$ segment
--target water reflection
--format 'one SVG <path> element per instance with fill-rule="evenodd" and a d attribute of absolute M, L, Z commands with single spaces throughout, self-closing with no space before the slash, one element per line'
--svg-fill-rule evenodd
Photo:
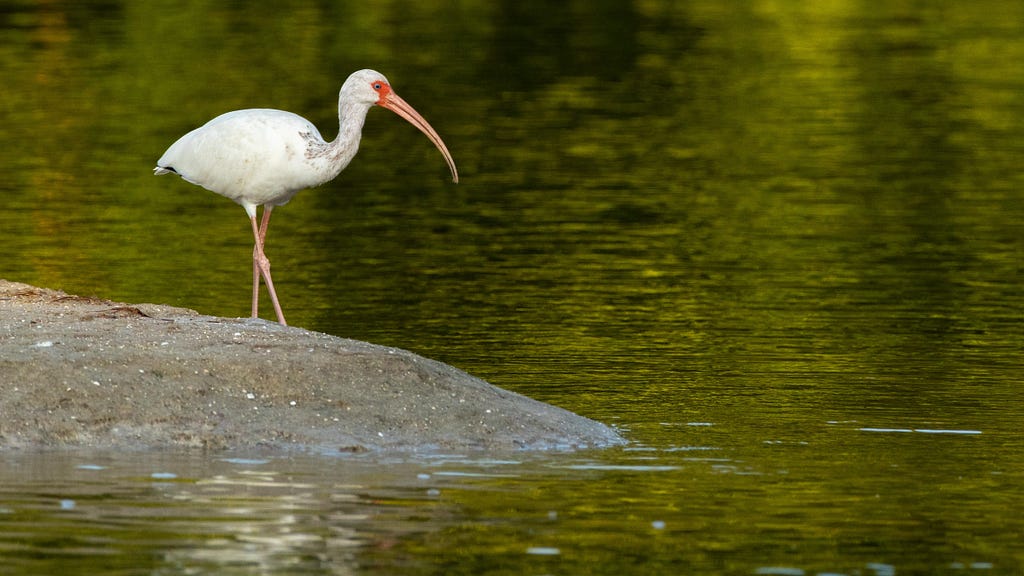
<path fill-rule="evenodd" d="M 425 481 L 394 471 L 383 484 L 378 469 L 355 462 L 330 464 L 333 479 L 316 471 L 323 466 L 307 460 L 299 463 L 278 459 L 207 458 L 186 454 L 143 455 L 133 460 L 118 454 L 75 454 L 51 453 L 41 458 L 35 455 L 6 457 L 1 516 L 5 537 L 0 539 L 7 568 L 22 567 L 26 573 L 53 573 L 62 561 L 76 561 L 78 573 L 114 570 L 118 565 L 135 572 L 148 565 L 152 573 L 276 573 L 300 569 L 327 574 L 354 573 L 360 549 L 391 546 L 406 533 L 420 530 L 414 510 L 436 498 L 424 492 Z"/>
<path fill-rule="evenodd" d="M 63 562 L 75 561 L 71 574 L 127 569 L 162 574 L 227 573 L 434 573 L 440 564 L 467 573 L 514 570 L 519 573 L 560 568 L 574 573 L 605 565 L 612 574 L 640 565 L 646 569 L 684 564 L 690 572 L 753 572 L 756 568 L 790 567 L 812 573 L 864 573 L 866 567 L 880 565 L 926 571 L 951 566 L 1009 565 L 990 547 L 1013 546 L 1017 535 L 1013 523 L 991 524 L 1006 505 L 990 495 L 1013 493 L 1021 478 L 1013 462 L 1001 462 L 983 435 L 950 430 L 915 433 L 863 428 L 858 422 L 832 423 L 783 438 L 765 432 L 762 442 L 747 442 L 726 423 L 663 423 L 671 436 L 690 439 L 693 444 L 644 445 L 576 454 L 531 454 L 499 459 L 474 454 L 436 454 L 391 458 L 169 453 L 132 455 L 84 451 L 5 455 L 0 470 L 0 549 L 13 573 L 50 573 Z M 907 492 L 906 485 L 937 486 L 937 490 Z"/>
<path fill-rule="evenodd" d="M 306 569 L 324 569 L 324 574 L 349 574 L 355 570 L 357 549 L 372 544 L 359 527 L 371 519 L 370 506 L 358 493 L 366 488 L 356 485 L 334 487 L 326 498 L 319 492 L 326 487 L 315 484 L 290 481 L 274 471 L 242 470 L 236 473 L 196 480 L 191 491 L 177 491 L 172 497 L 177 504 L 188 510 L 205 509 L 208 519 L 189 517 L 179 519 L 181 530 L 192 534 L 208 532 L 210 537 L 170 550 L 163 559 L 172 566 L 187 566 L 221 570 L 232 568 L 260 573 L 276 573 L 283 569 L 298 569 L 297 560 L 305 558 Z M 319 509 L 318 519 L 311 523 L 309 513 Z"/>
<path fill-rule="evenodd" d="M 286 572 L 287 562 L 321 571 L 338 570 L 489 573 L 499 564 L 530 572 L 750 573 L 775 570 L 826 573 L 1019 571 L 1020 441 L 1022 190 L 1024 7 L 1003 2 L 872 5 L 755 2 L 741 6 L 699 2 L 512 3 L 226 4 L 13 3 L 0 12 L 0 59 L 8 89 L 0 91 L 0 145 L 6 150 L 0 237 L 7 256 L 0 274 L 15 280 L 133 302 L 157 301 L 233 317 L 247 313 L 249 231 L 240 208 L 203 190 L 153 178 L 149 169 L 171 138 L 224 110 L 266 105 L 302 113 L 330 134 L 338 85 L 352 69 L 380 68 L 447 140 L 464 178 L 454 187 L 416 131 L 383 113 L 370 114 L 360 154 L 336 182 L 300 195 L 279 212 L 269 252 L 291 321 L 320 331 L 407 348 L 457 365 L 496 383 L 622 427 L 634 442 L 630 449 L 583 456 L 545 455 L 538 464 L 416 465 L 394 491 L 389 461 L 367 464 L 366 476 L 340 482 L 318 474 L 322 464 L 204 464 L 141 472 L 142 482 L 56 466 L 25 475 L 0 505 L 12 530 L 29 536 L 0 542 L 26 559 L 53 548 L 96 561 L 126 523 L 147 539 L 125 545 L 124 565 L 151 566 L 156 549 L 184 564 L 229 557 Z M 150 479 L 152 471 L 175 472 L 177 479 Z M 116 498 L 124 507 L 94 507 Z"/>

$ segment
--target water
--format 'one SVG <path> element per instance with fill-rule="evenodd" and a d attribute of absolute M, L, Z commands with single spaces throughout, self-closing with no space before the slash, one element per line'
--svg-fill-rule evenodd
<path fill-rule="evenodd" d="M 903 3 L 885 7 L 777 2 L 697 3 L 379 3 L 366 6 L 131 3 L 9 3 L 0 10 L 2 192 L 0 277 L 128 302 L 161 302 L 232 317 L 248 313 L 251 237 L 242 209 L 181 180 L 151 176 L 153 161 L 180 135 L 226 109 L 268 106 L 298 111 L 333 137 L 336 89 L 351 70 L 380 69 L 443 136 L 460 168 L 461 184 L 451 185 L 442 159 L 422 135 L 386 111 L 371 110 L 360 153 L 341 177 L 276 211 L 267 246 L 285 313 L 298 326 L 408 349 L 461 367 L 494 383 L 620 427 L 633 442 L 627 448 L 574 454 L 317 457 L 294 454 L 0 452 L 0 562 L 10 574 L 395 574 L 1013 574 L 1024 570 L 1020 374 L 1024 372 L 1024 250 L 1024 7 L 996 1 Z"/>
<path fill-rule="evenodd" d="M 401 458 L 334 458 L 268 455 L 56 453 L 3 455 L 0 552 L 7 573 L 130 574 L 394 574 L 765 573 L 783 567 L 795 573 L 884 574 L 883 565 L 895 573 L 1014 573 L 1018 564 L 1020 520 L 1007 515 L 1021 482 L 1020 466 L 1002 460 L 991 446 L 1007 442 L 966 433 L 864 431 L 848 423 L 823 423 L 816 428 L 756 443 L 737 442 L 735 428 L 701 423 L 665 424 L 665 435 L 693 441 L 686 445 L 636 446 L 611 452 L 493 458 L 448 454 Z M 863 448 L 874 452 L 870 461 L 856 455 Z"/>

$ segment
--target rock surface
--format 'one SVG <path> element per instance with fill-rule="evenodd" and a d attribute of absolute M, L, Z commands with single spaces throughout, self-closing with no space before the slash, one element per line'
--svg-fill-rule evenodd
<path fill-rule="evenodd" d="M 149 304 L 123 304 L 0 280 L 0 449 L 63 447 L 119 448 L 201 447 L 212 449 L 259 448 L 294 448 L 327 452 L 561 449 L 610 446 L 625 442 L 612 428 L 572 413 L 493 386 L 458 369 L 408 352 L 259 320 L 210 317 L 185 309 Z"/>

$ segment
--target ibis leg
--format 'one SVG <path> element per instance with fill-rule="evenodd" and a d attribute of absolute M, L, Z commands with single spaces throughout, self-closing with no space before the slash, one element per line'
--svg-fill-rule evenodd
<path fill-rule="evenodd" d="M 252 317 L 258 317 L 258 309 L 259 281 L 261 276 L 266 285 L 279 323 L 283 325 L 287 325 L 274 287 L 270 271 L 270 263 L 264 252 L 264 247 L 271 211 L 271 206 L 265 206 L 261 223 L 257 224 L 255 216 L 250 217 L 255 242 L 253 258 L 254 272 L 254 278 L 252 308 Z"/>

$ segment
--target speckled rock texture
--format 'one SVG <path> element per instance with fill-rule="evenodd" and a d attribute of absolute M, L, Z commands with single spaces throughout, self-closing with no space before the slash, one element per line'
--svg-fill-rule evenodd
<path fill-rule="evenodd" d="M 574 449 L 624 444 L 622 437 L 610 427 L 559 408 L 493 386 L 451 366 L 404 351 L 259 320 L 210 317 L 185 309 L 149 304 L 128 304 L 75 296 L 53 290 L 0 280 L 0 450 L 66 447 L 115 448 L 297 449 L 330 452 L 483 450 L 488 451 Z"/>

